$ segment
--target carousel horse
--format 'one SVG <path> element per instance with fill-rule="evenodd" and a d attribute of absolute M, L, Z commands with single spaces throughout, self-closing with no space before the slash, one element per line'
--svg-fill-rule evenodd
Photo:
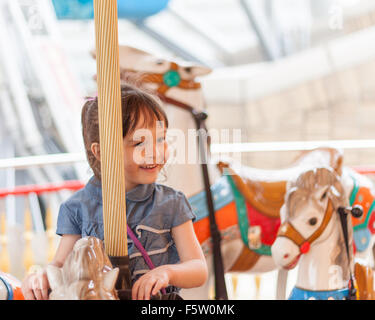
<path fill-rule="evenodd" d="M 115 284 L 118 276 L 119 268 L 112 268 L 112 264 L 104 250 L 103 242 L 99 239 L 94 237 L 84 237 L 76 242 L 71 253 L 70 252 L 63 266 L 60 268 L 50 265 L 47 266 L 47 274 L 51 289 L 49 296 L 49 300 L 117 300 L 118 298 L 115 288 Z"/>
<path fill-rule="evenodd" d="M 372 249 L 374 241 L 375 227 L 375 214 L 373 210 L 375 205 L 375 192 L 374 187 L 369 179 L 345 167 L 333 168 L 329 166 L 305 171 L 288 183 L 284 204 L 281 210 L 281 225 L 276 239 L 272 246 L 272 255 L 276 264 L 281 268 L 292 269 L 299 263 L 297 282 L 290 295 L 289 299 L 295 300 L 314 299 L 320 300 L 333 299 L 374 299 L 373 280 L 373 258 Z"/>
<path fill-rule="evenodd" d="M 13 276 L 7 273 L 1 272 L 0 270 L 0 300 L 24 300 L 24 296 L 23 296 L 21 287 L 22 285 L 21 281 Z"/>
<path fill-rule="evenodd" d="M 322 148 L 303 153 L 290 167 L 277 170 L 264 170 L 237 165 L 233 162 L 226 163 L 220 162 L 214 163 L 209 157 L 207 164 L 210 181 L 209 191 L 212 195 L 216 221 L 220 234 L 221 240 L 220 244 L 224 268 L 223 272 L 239 272 L 262 273 L 277 269 L 271 255 L 271 246 L 276 237 L 280 222 L 279 211 L 283 203 L 287 181 L 308 167 L 325 166 L 339 166 L 342 156 L 336 149 Z M 200 83 L 196 81 L 196 77 L 208 74 L 212 71 L 205 67 L 171 62 L 154 56 L 144 51 L 126 46 L 120 46 L 120 69 L 123 80 L 135 75 L 144 86 L 157 94 L 164 103 L 163 107 L 168 115 L 170 126 L 167 134 L 173 133 L 175 128 L 183 132 L 187 141 L 189 130 L 197 128 L 197 121 L 194 116 L 204 114 L 204 99 Z M 180 290 L 184 299 L 208 299 L 213 271 L 213 245 L 209 215 L 209 208 L 206 201 L 207 193 L 200 163 L 192 163 L 187 160 L 188 150 L 186 141 L 177 139 L 177 141 L 170 143 L 170 149 L 174 150 L 174 143 L 184 143 L 186 150 L 184 162 L 167 163 L 165 167 L 166 179 L 159 182 L 184 192 L 197 217 L 194 223 L 195 232 L 204 252 L 208 265 L 210 277 L 204 286 L 194 289 Z M 207 140 L 202 142 L 207 149 Z"/>

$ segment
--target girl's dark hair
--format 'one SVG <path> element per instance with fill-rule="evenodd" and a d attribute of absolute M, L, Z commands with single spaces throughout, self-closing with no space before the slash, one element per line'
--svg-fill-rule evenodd
<path fill-rule="evenodd" d="M 123 133 L 123 138 L 135 130 L 135 129 L 142 114 L 145 124 L 152 125 L 156 121 L 164 121 L 165 128 L 168 128 L 168 120 L 166 115 L 162 108 L 158 98 L 144 89 L 132 84 L 122 84 L 121 89 L 122 125 Z M 100 161 L 97 160 L 91 150 L 92 143 L 99 143 L 99 130 L 98 107 L 98 97 L 88 98 L 88 100 L 84 105 L 82 110 L 81 117 L 82 131 L 87 159 L 92 170 L 97 179 L 101 179 Z"/>

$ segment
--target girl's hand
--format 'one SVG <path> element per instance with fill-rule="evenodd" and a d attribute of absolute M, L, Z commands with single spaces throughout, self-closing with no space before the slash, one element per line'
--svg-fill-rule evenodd
<path fill-rule="evenodd" d="M 39 271 L 35 273 L 30 274 L 26 277 L 22 283 L 22 292 L 26 300 L 48 300 L 49 295 L 48 290 L 50 287 L 45 269 L 44 271 Z"/>
<path fill-rule="evenodd" d="M 150 300 L 150 295 L 156 295 L 159 290 L 168 286 L 170 278 L 169 269 L 167 265 L 164 265 L 151 270 L 139 278 L 134 284 L 132 290 L 132 300 Z"/>

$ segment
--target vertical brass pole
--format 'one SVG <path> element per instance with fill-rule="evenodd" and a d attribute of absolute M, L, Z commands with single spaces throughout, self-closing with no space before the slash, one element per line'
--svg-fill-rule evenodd
<path fill-rule="evenodd" d="M 122 116 L 119 57 L 117 0 L 94 0 L 94 11 L 96 43 L 97 76 L 99 111 L 100 149 L 103 205 L 104 241 L 106 253 L 110 256 L 113 265 L 120 268 L 120 274 L 116 286 L 118 291 L 130 288 L 130 279 L 127 244 L 125 182 L 125 176 L 123 160 Z"/>
<path fill-rule="evenodd" d="M 127 256 L 126 217 L 125 178 L 123 159 L 122 121 L 121 102 L 119 58 L 118 38 L 117 7 L 117 0 L 94 0 L 96 40 L 98 98 L 99 106 L 100 148 L 103 203 L 104 234 L 106 251 L 110 256 Z"/>

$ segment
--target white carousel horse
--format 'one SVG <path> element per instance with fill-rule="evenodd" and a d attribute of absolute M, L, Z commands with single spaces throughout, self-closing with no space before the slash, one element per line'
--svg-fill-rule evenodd
<path fill-rule="evenodd" d="M 84 237 L 76 242 L 72 251 L 68 256 L 62 268 L 60 268 L 50 265 L 47 266 L 47 274 L 51 289 L 52 290 L 49 296 L 49 300 L 117 300 L 118 298 L 115 288 L 115 284 L 118 276 L 119 271 L 118 267 L 113 269 L 110 261 L 104 250 L 103 242 L 99 239 L 94 237 Z"/>
<path fill-rule="evenodd" d="M 299 263 L 297 282 L 290 295 L 290 299 L 344 299 L 348 297 L 350 275 L 354 273 L 358 284 L 360 299 L 374 299 L 371 267 L 374 261 L 372 251 L 375 229 L 375 214 L 373 210 L 375 203 L 375 190 L 370 180 L 348 168 L 318 167 L 304 172 L 288 184 L 285 202 L 281 210 L 281 225 L 276 239 L 272 247 L 272 255 L 277 265 L 282 268 L 292 269 Z M 342 215 L 344 211 L 352 213 L 352 217 L 343 221 L 343 225 L 347 224 L 347 241 L 345 241 L 344 234 L 340 220 L 340 209 Z M 354 265 L 353 252 L 356 259 L 361 262 Z"/>
<path fill-rule="evenodd" d="M 284 200 L 286 182 L 307 167 L 326 165 L 336 166 L 341 161 L 341 157 L 336 150 L 325 148 L 303 153 L 291 166 L 280 170 L 263 170 L 220 163 L 215 164 L 208 160 L 208 167 L 214 203 L 216 221 L 220 230 L 222 239 L 221 248 L 225 272 L 244 272 L 259 273 L 276 270 L 276 266 L 272 259 L 270 247 L 274 241 L 280 223 L 279 210 Z M 138 75 L 145 86 L 163 97 L 171 98 L 175 101 L 191 106 L 198 112 L 204 111 L 204 97 L 200 85 L 194 78 L 208 74 L 211 70 L 205 67 L 183 64 L 178 64 L 152 55 L 146 52 L 127 46 L 120 46 L 120 63 L 121 73 L 124 79 L 130 75 L 134 74 Z M 188 150 L 186 150 L 184 163 L 174 163 L 166 166 L 166 179 L 161 182 L 185 193 L 197 217 L 194 226 L 196 233 L 206 257 L 209 268 L 212 272 L 212 248 L 207 206 L 205 202 L 205 193 L 201 167 L 199 162 L 191 164 L 188 160 Z M 190 113 L 182 108 L 178 108 L 173 102 L 163 104 L 168 117 L 170 125 L 169 134 L 175 129 L 182 130 L 186 141 L 190 130 L 196 128 L 196 124 Z M 203 287 L 180 291 L 184 299 L 208 299 L 212 276 Z M 189 143 L 177 139 L 177 143 L 185 143 L 186 149 Z"/>

